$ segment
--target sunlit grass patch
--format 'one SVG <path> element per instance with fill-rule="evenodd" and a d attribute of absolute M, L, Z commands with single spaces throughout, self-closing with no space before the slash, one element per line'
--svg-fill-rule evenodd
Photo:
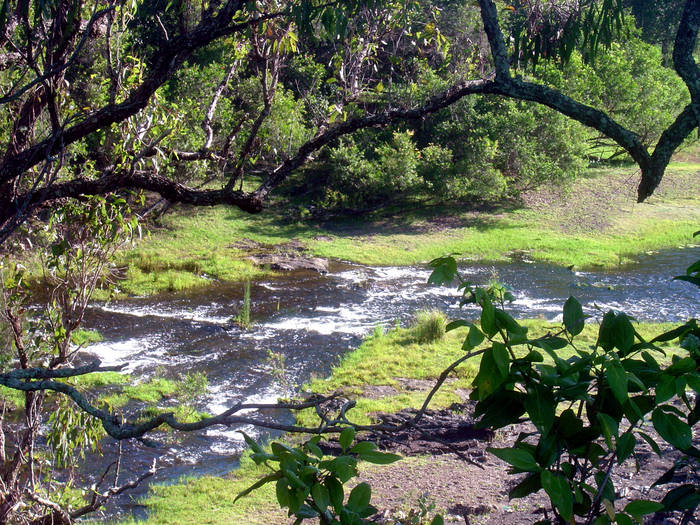
<path fill-rule="evenodd" d="M 85 346 L 85 345 L 102 341 L 103 339 L 102 335 L 96 330 L 80 329 L 71 332 L 71 342 L 77 346 Z"/>
<path fill-rule="evenodd" d="M 276 501 L 274 483 L 268 484 L 234 503 L 236 495 L 270 472 L 266 467 L 255 465 L 246 452 L 240 459 L 240 467 L 229 475 L 222 477 L 183 478 L 177 484 L 157 485 L 151 486 L 148 497 L 142 502 L 148 507 L 148 518 L 144 521 L 129 520 L 120 522 L 124 525 L 161 525 L 170 524 L 190 525 L 230 523 L 256 525 L 286 524 L 286 513 L 280 509 Z"/>

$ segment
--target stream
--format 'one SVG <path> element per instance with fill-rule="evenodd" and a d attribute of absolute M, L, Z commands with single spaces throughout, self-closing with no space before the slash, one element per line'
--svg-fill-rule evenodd
<path fill-rule="evenodd" d="M 457 288 L 428 286 L 429 267 L 371 267 L 331 261 L 328 275 L 299 271 L 252 283 L 251 329 L 243 330 L 231 322 L 242 302 L 243 286 L 239 284 L 212 283 L 211 287 L 184 293 L 172 293 L 146 298 L 136 298 L 90 307 L 83 327 L 99 330 L 105 340 L 87 347 L 83 353 L 101 358 L 103 365 L 125 365 L 124 371 L 142 379 L 155 376 L 176 377 L 184 373 L 203 372 L 208 380 L 208 392 L 197 405 L 199 409 L 215 415 L 237 402 L 275 402 L 278 396 L 288 393 L 289 385 L 301 385 L 313 375 L 322 376 L 377 325 L 407 324 L 418 309 L 440 308 L 452 318 L 475 318 L 479 313 L 473 306 L 459 310 Z M 512 289 L 515 299 L 508 310 L 516 317 L 559 320 L 564 301 L 573 294 L 595 320 L 609 309 L 621 310 L 641 321 L 681 321 L 700 315 L 697 289 L 688 283 L 670 280 L 700 257 L 700 247 L 642 255 L 636 264 L 618 270 L 581 272 L 523 261 L 499 264 L 461 266 L 460 273 L 479 286 L 495 277 Z M 238 429 L 214 427 L 202 432 L 171 434 L 155 446 L 126 442 L 122 481 L 147 470 L 155 457 L 163 468 L 152 480 L 158 483 L 174 481 L 185 475 L 221 475 L 235 468 L 244 443 Z M 136 499 L 148 490 L 146 484 L 112 502 L 107 512 L 144 516 L 144 509 Z M 268 357 L 269 350 L 284 356 L 285 385 L 276 380 Z M 104 445 L 105 458 L 89 460 L 89 469 L 98 473 L 116 452 L 116 444 L 111 440 Z M 279 413 L 280 421 L 292 422 L 290 414 Z M 261 433 L 252 427 L 243 429 L 258 438 Z M 157 433 L 150 436 L 156 442 L 162 437 Z"/>

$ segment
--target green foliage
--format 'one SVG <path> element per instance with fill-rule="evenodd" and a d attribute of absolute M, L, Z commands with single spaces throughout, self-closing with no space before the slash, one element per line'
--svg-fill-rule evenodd
<path fill-rule="evenodd" d="M 400 192 L 416 186 L 419 182 L 417 168 L 418 163 L 416 149 L 412 139 L 413 132 L 394 132 L 390 142 L 379 146 L 375 149 L 380 172 L 380 180 L 385 188 Z"/>
<path fill-rule="evenodd" d="M 657 141 L 662 132 L 690 100 L 681 80 L 673 70 L 663 65 L 661 50 L 642 41 L 635 30 L 630 27 L 627 36 L 621 41 L 600 52 L 594 63 L 586 63 L 580 54 L 574 52 L 568 63 L 560 69 L 546 63 L 535 69 L 534 74 L 537 78 L 553 86 L 576 99 L 603 110 L 629 129 L 637 133 L 645 144 L 650 146 Z M 594 148 L 611 147 L 619 153 L 620 148 L 607 138 L 595 137 L 589 141 Z"/>
<path fill-rule="evenodd" d="M 476 302 L 482 309 L 479 327 L 472 324 L 463 348 L 473 354 L 472 333 L 479 336 L 474 342 L 488 341 L 488 346 L 481 351 L 482 357 L 471 398 L 477 401 L 475 412 L 481 426 L 499 428 L 517 423 L 526 413 L 536 429 L 535 434 L 521 434 L 514 447 L 489 450 L 510 465 L 512 474 L 528 474 L 509 494 L 515 499 L 543 489 L 550 499 L 553 512 L 561 522 L 572 523 L 579 517 L 590 523 L 629 523 L 657 510 L 691 512 L 700 504 L 699 488 L 688 485 L 672 488 L 660 502 L 633 501 L 621 512 L 614 513 L 615 491 L 610 474 L 615 466 L 634 456 L 637 443 L 644 439 L 660 455 L 660 447 L 646 431 L 649 419 L 661 439 L 680 452 L 683 458 L 656 485 L 668 483 L 679 468 L 696 469 L 700 451 L 692 444 L 692 427 L 700 420 L 698 395 L 700 386 L 700 326 L 695 319 L 650 339 L 642 336 L 625 313 L 609 311 L 603 317 L 595 344 L 585 348 L 577 339 L 585 327 L 582 306 L 572 297 L 566 301 L 563 311 L 563 327 L 539 337 L 530 337 L 527 327 L 519 323 L 506 312 L 503 301 L 489 289 L 475 289 L 464 282 L 465 302 Z M 433 282 L 449 282 L 458 276 L 453 258 L 446 257 L 434 261 Z M 685 352 L 672 356 L 669 364 L 656 358 L 666 354 L 657 344 L 677 339 Z M 698 272 L 700 265 L 699 261 L 688 268 L 687 276 Z M 695 402 L 688 394 L 688 389 L 695 391 Z M 574 350 L 566 358 L 562 352 L 566 349 Z M 700 287 L 700 282 L 690 281 Z"/>
<path fill-rule="evenodd" d="M 72 467 L 76 459 L 84 459 L 85 450 L 89 449 L 94 452 L 99 450 L 100 440 L 106 435 L 102 426 L 101 421 L 91 416 L 77 407 L 74 403 L 63 396 L 58 398 L 56 410 L 52 411 L 48 419 L 49 430 L 46 435 L 47 444 L 53 455 L 54 463 L 57 468 Z"/>
<path fill-rule="evenodd" d="M 510 39 L 513 44 L 513 56 L 516 63 L 537 64 L 540 60 L 558 58 L 563 62 L 568 61 L 573 51 L 578 48 L 590 60 L 594 60 L 598 55 L 600 47 L 608 47 L 624 30 L 624 4 L 622 0 L 614 0 L 598 1 L 586 0 L 581 2 L 576 9 L 567 9 L 555 4 L 539 4 L 535 7 L 527 2 L 514 2 L 507 6 L 510 34 Z"/>
<path fill-rule="evenodd" d="M 282 508 L 288 509 L 288 515 L 295 518 L 295 523 L 299 524 L 308 519 L 317 519 L 322 524 L 362 525 L 377 509 L 370 505 L 371 489 L 367 483 L 357 484 L 349 493 L 346 499 L 344 484 L 356 476 L 358 460 L 384 465 L 398 461 L 401 457 L 393 454 L 378 452 L 375 444 L 367 441 L 354 444 L 355 429 L 347 426 L 339 435 L 338 441 L 343 451 L 339 456 L 327 459 L 319 445 L 322 436 L 315 436 L 296 448 L 277 442 L 271 443 L 269 453 L 244 433 L 245 440 L 252 451 L 251 457 L 256 464 L 266 464 L 272 472 L 238 494 L 236 500 L 269 483 L 275 482 L 277 501 Z"/>
<path fill-rule="evenodd" d="M 251 282 L 248 278 L 244 283 L 244 291 L 243 298 L 240 310 L 235 319 L 235 321 L 241 328 L 246 329 L 250 328 L 251 324 L 250 314 L 251 304 Z"/>

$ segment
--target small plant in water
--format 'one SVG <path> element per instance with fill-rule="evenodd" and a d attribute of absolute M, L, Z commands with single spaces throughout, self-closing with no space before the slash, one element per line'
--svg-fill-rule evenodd
<path fill-rule="evenodd" d="M 279 352 L 275 352 L 268 349 L 267 356 L 265 360 L 265 367 L 284 391 L 290 391 L 294 385 L 292 385 L 287 375 L 286 366 L 286 360 L 285 355 Z"/>
<path fill-rule="evenodd" d="M 236 324 L 238 324 L 241 328 L 246 329 L 250 328 L 251 324 L 250 316 L 251 300 L 251 283 L 249 278 L 244 283 L 244 289 L 243 302 L 240 310 L 238 314 L 235 319 Z"/>
<path fill-rule="evenodd" d="M 440 340 L 444 337 L 447 323 L 447 318 L 444 313 L 436 309 L 431 310 L 422 310 L 417 313 L 413 325 L 413 334 L 418 342 L 427 343 Z"/>

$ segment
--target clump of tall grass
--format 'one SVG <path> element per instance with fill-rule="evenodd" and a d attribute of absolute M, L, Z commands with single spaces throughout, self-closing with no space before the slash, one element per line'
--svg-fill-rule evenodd
<path fill-rule="evenodd" d="M 246 329 L 250 328 L 251 324 L 250 314 L 251 304 L 251 283 L 249 278 L 244 283 L 244 292 L 242 305 L 240 310 L 238 314 L 235 319 L 235 321 L 242 329 Z"/>
<path fill-rule="evenodd" d="M 428 343 L 440 340 L 444 337 L 447 323 L 447 317 L 443 312 L 437 309 L 423 310 L 416 313 L 411 329 L 414 337 L 418 342 L 424 343 Z"/>

